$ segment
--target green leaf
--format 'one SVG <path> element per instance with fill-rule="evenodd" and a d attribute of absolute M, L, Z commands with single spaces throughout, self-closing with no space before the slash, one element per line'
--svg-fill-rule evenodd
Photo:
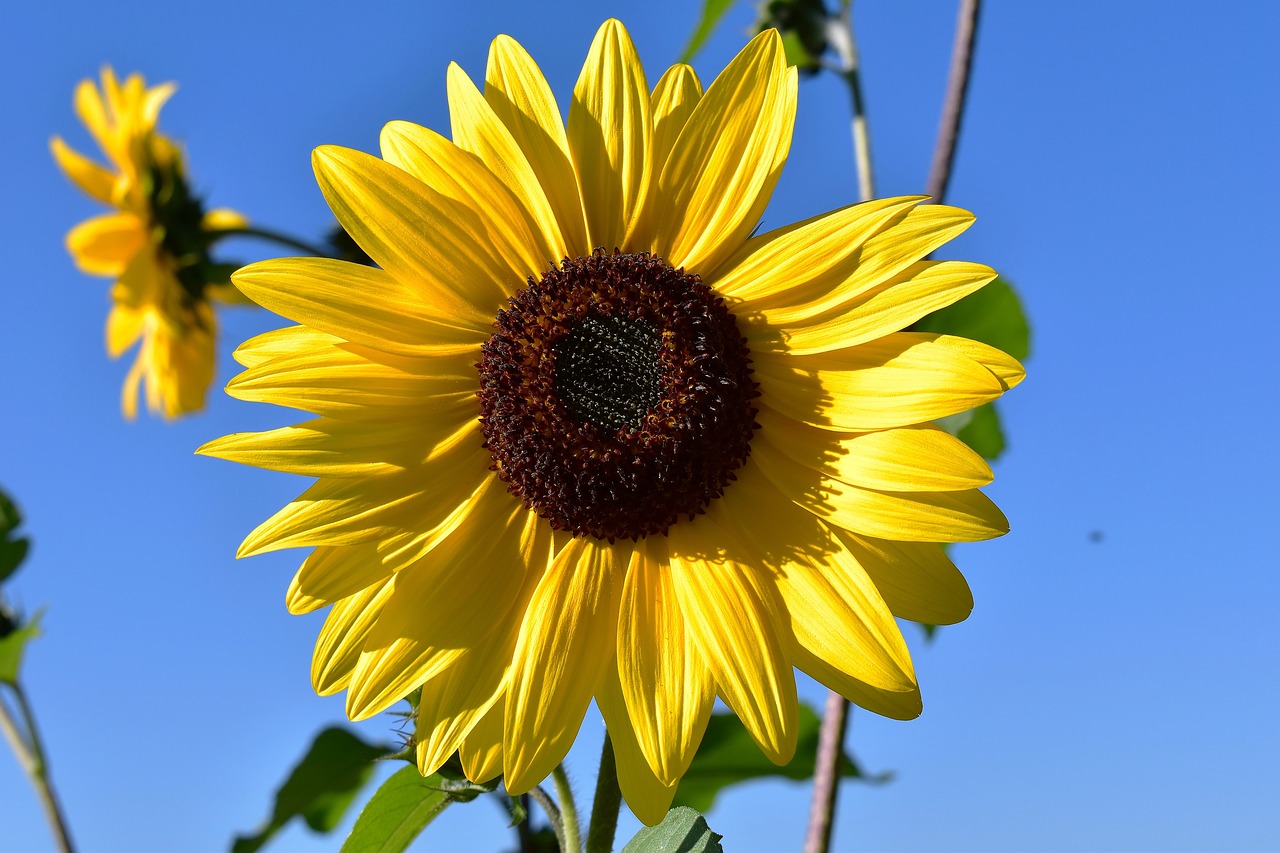
<path fill-rule="evenodd" d="M 682 63 L 688 63 L 701 49 L 727 11 L 732 6 L 733 0 L 703 0 L 703 9 L 698 23 L 678 61 Z"/>
<path fill-rule="evenodd" d="M 947 307 L 928 315 L 912 326 L 913 330 L 962 336 L 994 346 L 1020 361 L 1026 359 L 1030 352 L 1030 331 L 1028 322 L 1016 292 L 1006 278 L 998 277 L 984 287 Z"/>
<path fill-rule="evenodd" d="M 1006 446 L 998 412 L 993 403 L 988 403 L 973 411 L 970 421 L 959 429 L 956 435 L 984 458 L 992 460 L 1000 456 Z"/>
<path fill-rule="evenodd" d="M 827 32 L 831 17 L 824 0 L 770 0 L 759 5 L 755 30 L 759 32 L 770 28 L 777 29 L 781 36 L 788 65 L 795 66 L 804 74 L 813 74 L 820 70 L 822 57 L 828 49 Z"/>
<path fill-rule="evenodd" d="M 341 847 L 342 853 L 399 853 L 407 848 L 423 829 L 451 803 L 455 801 L 454 795 L 441 787 L 445 780 L 438 773 L 424 778 L 413 765 L 401 769 L 383 784 L 364 807 L 350 835 Z"/>
<path fill-rule="evenodd" d="M 0 683 L 13 684 L 17 681 L 26 645 L 31 640 L 39 635 L 39 613 L 24 625 L 18 625 L 0 638 Z"/>
<path fill-rule="evenodd" d="M 307 752 L 277 792 L 273 812 L 269 821 L 253 835 L 238 836 L 232 846 L 233 853 L 252 853 L 262 847 L 289 821 L 296 816 L 301 816 L 310 828 L 319 832 L 328 832 L 335 828 L 359 791 L 366 784 L 374 769 L 374 760 L 388 753 L 388 746 L 368 743 L 343 728 L 332 727 L 324 730 L 316 737 Z"/>
<path fill-rule="evenodd" d="M 4 581 L 13 574 L 28 554 L 30 542 L 27 538 L 12 538 L 11 534 L 22 524 L 21 514 L 7 494 L 0 490 L 0 582 Z"/>
<path fill-rule="evenodd" d="M 689 807 L 678 807 L 671 809 L 661 823 L 656 826 L 642 828 L 623 849 L 622 853 L 723 853 L 723 848 L 719 842 L 723 837 L 710 829 L 702 815 Z"/>
<path fill-rule="evenodd" d="M 799 706 L 799 733 L 795 756 L 789 764 L 780 767 L 772 763 L 758 748 L 736 716 L 731 714 L 713 714 L 702 742 L 689 770 L 682 779 L 674 799 L 676 805 L 689 806 L 701 812 L 709 811 L 720 791 L 727 786 L 752 779 L 774 777 L 802 780 L 810 779 L 814 772 L 820 725 L 818 715 L 806 705 Z M 867 776 L 846 752 L 842 760 L 841 775 L 874 783 L 889 781 L 891 774 Z"/>

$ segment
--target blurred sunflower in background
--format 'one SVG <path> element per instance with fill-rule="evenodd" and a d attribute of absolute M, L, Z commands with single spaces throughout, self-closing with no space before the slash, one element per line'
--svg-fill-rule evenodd
<path fill-rule="evenodd" d="M 973 603 L 965 581 L 938 543 L 994 538 L 1008 530 L 1003 514 L 980 492 L 992 473 L 981 457 L 931 422 L 994 400 L 1024 377 L 1018 362 L 974 340 L 899 330 L 990 282 L 996 273 L 981 264 L 922 260 L 972 223 L 971 213 L 909 197 L 862 203 L 752 237 L 788 154 L 796 107 L 797 81 L 774 30 L 756 36 L 705 91 L 690 66 L 672 66 L 651 90 L 627 30 L 612 19 L 600 28 L 574 90 L 566 124 L 539 67 L 511 37 L 494 40 L 482 92 L 456 64 L 447 74 L 453 140 L 411 123 L 391 122 L 381 133 L 381 158 L 328 145 L 313 154 L 318 181 L 337 218 L 379 269 L 322 259 L 278 259 L 244 267 L 234 281 L 252 300 L 300 324 L 250 339 L 235 354 L 247 369 L 227 386 L 231 396 L 298 408 L 317 417 L 293 427 L 221 437 L 200 453 L 320 479 L 246 538 L 240 555 L 314 545 L 287 593 L 292 613 L 331 606 L 313 657 L 313 684 L 324 695 L 346 690 L 349 716 L 367 719 L 421 686 L 415 741 L 420 771 L 430 774 L 457 750 L 471 780 L 503 776 L 511 794 L 529 791 L 564 758 L 594 697 L 609 728 L 628 805 L 646 824 L 660 821 L 697 749 L 717 695 L 739 716 L 761 749 L 778 764 L 790 760 L 797 739 L 796 667 L 873 712 L 905 720 L 921 712 L 920 689 L 894 616 L 940 624 L 965 619 Z"/>
<path fill-rule="evenodd" d="M 227 280 L 232 267 L 211 261 L 208 249 L 227 230 L 245 226 L 244 218 L 230 210 L 205 211 L 188 184 L 183 154 L 175 143 L 156 129 L 159 111 L 176 88 L 168 83 L 149 88 L 137 73 L 120 82 L 109 66 L 102 71 L 100 88 L 90 80 L 81 81 L 74 95 L 75 110 L 106 158 L 105 166 L 77 152 L 56 135 L 51 142 L 53 156 L 66 175 L 87 195 L 115 209 L 76 225 L 67 235 L 67 247 L 78 267 L 86 273 L 113 278 L 112 307 L 106 326 L 107 350 L 114 359 L 141 340 L 137 356 L 123 386 L 122 408 L 127 419 L 136 417 L 139 389 L 144 389 L 149 411 L 170 418 L 202 409 L 213 374 L 216 321 L 210 300 L 244 301 Z"/>

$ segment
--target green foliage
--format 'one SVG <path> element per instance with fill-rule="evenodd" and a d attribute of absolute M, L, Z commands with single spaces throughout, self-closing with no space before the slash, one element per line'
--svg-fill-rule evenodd
<path fill-rule="evenodd" d="M 799 733 L 795 758 L 782 768 L 774 764 L 761 752 L 734 714 L 713 714 L 701 745 L 689 770 L 681 781 L 673 803 L 705 812 L 709 810 L 722 789 L 733 784 L 757 778 L 780 777 L 796 780 L 810 779 L 814 772 L 820 725 L 819 717 L 811 708 L 801 703 L 799 710 Z M 891 774 L 866 775 L 847 753 L 842 758 L 841 775 L 874 783 L 889 781 Z"/>
<path fill-rule="evenodd" d="M 913 326 L 912 330 L 956 335 L 976 340 L 998 348 L 1017 359 L 1024 360 L 1030 355 L 1030 327 L 1016 292 L 1006 279 L 998 277 L 983 288 L 951 305 L 923 318 Z M 998 410 L 994 404 L 986 404 L 973 411 L 942 419 L 939 423 L 964 441 L 986 459 L 995 459 L 1004 451 L 1005 443 Z"/>
<path fill-rule="evenodd" d="M 8 630 L 0 633 L 0 683 L 13 684 L 17 682 L 26 644 L 39 634 L 39 613 L 25 624 L 21 624 L 17 619 L 2 611 L 4 606 L 0 603 L 0 621 L 7 623 Z"/>
<path fill-rule="evenodd" d="M 756 31 L 772 28 L 777 29 L 782 37 L 786 58 L 789 65 L 795 66 L 803 73 L 813 74 L 821 70 L 821 59 L 828 47 L 827 30 L 831 16 L 823 0 L 771 0 L 760 5 Z"/>
<path fill-rule="evenodd" d="M 12 535 L 22 523 L 21 514 L 7 494 L 0 490 L 0 584 L 14 574 L 27 555 L 30 547 L 29 539 Z"/>
<path fill-rule="evenodd" d="M 698 53 L 732 4 L 734 0 L 703 0 L 703 9 L 697 25 L 679 59 L 679 63 L 687 63 Z"/>
<path fill-rule="evenodd" d="M 332 727 L 322 731 L 276 793 L 274 809 L 270 819 L 256 834 L 237 837 L 232 846 L 232 853 L 252 853 L 262 847 L 289 821 L 296 816 L 301 816 L 310 828 L 319 832 L 330 832 L 340 821 L 353 800 L 369 779 L 374 769 L 374 760 L 387 754 L 389 747 L 366 742 L 342 728 Z"/>
<path fill-rule="evenodd" d="M 457 798 L 441 786 L 445 781 L 438 773 L 424 778 L 414 766 L 406 766 L 396 773 L 383 784 L 364 807 L 350 835 L 341 847 L 342 853 L 401 853 L 431 821 Z"/>
<path fill-rule="evenodd" d="M 622 853 L 724 853 L 720 842 L 722 836 L 712 831 L 701 814 L 689 807 L 676 807 L 669 812 L 658 826 L 642 828 L 623 849 Z"/>

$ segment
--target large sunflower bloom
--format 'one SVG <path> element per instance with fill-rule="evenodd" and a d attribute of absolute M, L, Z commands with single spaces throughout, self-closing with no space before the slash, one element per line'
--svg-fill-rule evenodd
<path fill-rule="evenodd" d="M 155 129 L 159 111 L 176 88 L 170 83 L 148 88 L 140 75 L 131 75 L 121 84 L 108 66 L 102 73 L 100 90 L 91 80 L 81 81 L 74 95 L 75 110 L 108 160 L 104 166 L 73 150 L 58 136 L 51 141 L 52 155 L 69 178 L 89 196 L 115 209 L 76 225 L 67 235 L 67 248 L 82 271 L 115 279 L 111 294 L 113 305 L 106 326 L 107 351 L 115 359 L 141 339 L 141 346 L 122 390 L 122 408 L 127 418 L 135 418 L 140 387 L 144 388 L 149 410 L 169 418 L 201 409 L 213 375 L 216 325 L 209 297 L 236 301 L 238 295 L 227 283 L 212 283 L 208 249 L 219 229 L 241 227 L 245 220 L 229 210 L 205 212 L 187 185 L 183 155 L 173 141 Z"/>
<path fill-rule="evenodd" d="M 419 687 L 416 758 L 426 774 L 459 749 L 466 774 L 476 782 L 502 775 L 513 794 L 534 787 L 567 753 L 593 696 L 609 727 L 628 804 L 646 824 L 660 821 L 699 744 L 717 695 L 738 715 L 761 749 L 778 764 L 790 760 L 797 740 L 796 667 L 877 714 L 910 719 L 922 708 L 912 664 L 894 617 L 952 624 L 972 609 L 968 586 L 937 543 L 985 539 L 1007 531 L 1006 519 L 977 489 L 992 479 L 986 463 L 931 421 L 994 400 L 1024 375 L 1013 358 L 972 340 L 898 330 L 991 281 L 993 270 L 973 263 L 921 260 L 971 223 L 970 213 L 908 197 L 860 204 L 752 237 L 789 149 L 798 88 L 775 31 L 754 38 L 705 92 L 689 66 L 673 66 L 651 91 L 626 29 L 610 20 L 599 30 L 575 88 L 566 126 L 540 70 L 512 38 L 494 40 L 482 93 L 456 64 L 447 73 L 453 141 L 411 123 L 391 122 L 381 133 L 382 158 L 331 146 L 314 152 L 316 177 L 335 215 L 381 269 L 315 259 L 270 260 L 241 269 L 234 281 L 255 301 L 301 324 L 263 335 L 236 351 L 247 370 L 227 386 L 234 397 L 297 407 L 318 417 L 294 427 L 217 439 L 200 452 L 320 480 L 246 538 L 240 555 L 313 545 L 286 597 L 295 614 L 331 605 L 313 657 L 313 682 L 322 695 L 346 690 L 348 715 L 367 719 Z"/>

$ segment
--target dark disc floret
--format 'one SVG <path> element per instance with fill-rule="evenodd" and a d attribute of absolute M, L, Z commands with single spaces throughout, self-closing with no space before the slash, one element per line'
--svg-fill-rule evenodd
<path fill-rule="evenodd" d="M 589 257 L 568 259 L 525 286 L 495 318 L 495 333 L 483 347 L 479 368 L 481 423 L 494 469 L 514 495 L 558 529 L 609 540 L 664 533 L 682 517 L 693 518 L 722 493 L 749 454 L 757 409 L 751 403 L 758 394 L 745 341 L 723 300 L 697 277 L 648 254 L 607 253 L 598 249 Z"/>

